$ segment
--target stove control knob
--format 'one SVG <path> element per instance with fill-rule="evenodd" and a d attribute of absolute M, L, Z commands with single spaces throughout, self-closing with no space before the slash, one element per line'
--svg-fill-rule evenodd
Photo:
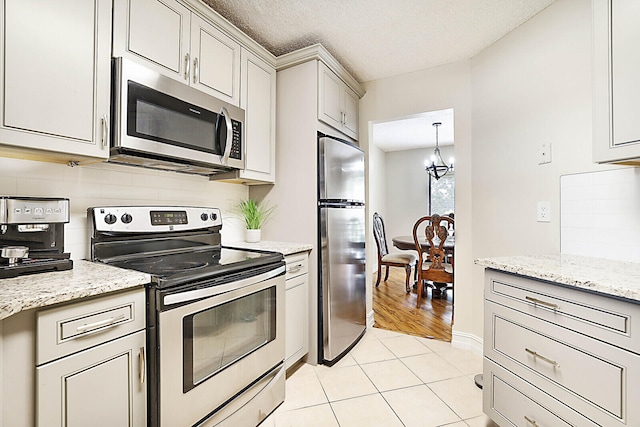
<path fill-rule="evenodd" d="M 208 217 L 207 213 L 202 213 L 200 216 L 201 220 L 203 221 L 207 221 Z"/>
<path fill-rule="evenodd" d="M 132 215 L 126 213 L 121 216 L 122 223 L 128 224 L 132 222 Z"/>
<path fill-rule="evenodd" d="M 217 220 L 217 213 L 211 213 L 210 215 L 210 219 L 213 221 Z"/>
<path fill-rule="evenodd" d="M 111 214 L 107 214 L 104 218 L 104 221 L 108 224 L 113 224 L 117 221 L 117 217 L 115 215 Z"/>

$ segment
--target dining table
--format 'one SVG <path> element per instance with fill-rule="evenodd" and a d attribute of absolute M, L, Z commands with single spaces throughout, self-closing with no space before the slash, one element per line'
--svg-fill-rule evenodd
<path fill-rule="evenodd" d="M 400 236 L 394 237 L 392 239 L 393 246 L 401 250 L 415 250 L 415 244 L 413 236 L 409 235 L 404 236 Z M 455 239 L 453 235 L 449 235 L 444 243 L 443 248 L 447 257 L 453 257 L 455 245 Z M 420 244 L 423 250 L 428 251 L 430 247 L 429 241 L 427 240 L 425 236 L 421 236 L 419 239 Z"/>

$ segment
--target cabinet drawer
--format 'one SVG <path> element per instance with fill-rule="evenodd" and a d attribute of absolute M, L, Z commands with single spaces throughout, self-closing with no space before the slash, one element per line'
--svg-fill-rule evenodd
<path fill-rule="evenodd" d="M 61 357 L 128 334 L 145 328 L 145 299 L 144 288 L 136 290 L 76 302 L 37 312 L 37 339 L 36 362 L 39 365 Z"/>
<path fill-rule="evenodd" d="M 521 380 L 511 373 L 485 358 L 484 365 L 484 377 L 483 398 L 484 412 L 488 414 L 501 425 L 529 427 L 535 426 L 542 427 L 566 427 L 572 426 L 589 427 L 597 425 L 556 400 L 542 391 Z"/>
<path fill-rule="evenodd" d="M 633 385 L 640 377 L 640 356 L 566 329 L 537 318 L 491 302 L 485 303 L 486 324 L 485 356 L 508 369 L 535 386 L 540 388 L 596 422 L 608 426 L 621 425 L 640 418 L 640 412 L 632 402 L 640 401 L 640 394 Z"/>
<path fill-rule="evenodd" d="M 302 275 L 308 273 L 308 255 L 305 253 L 301 255 L 295 255 L 289 256 L 285 258 L 286 266 L 286 271 L 285 280 Z"/>
<path fill-rule="evenodd" d="M 640 305 L 635 304 L 591 293 L 503 273 L 492 271 L 486 277 L 485 299 L 504 305 L 575 331 L 619 346 L 635 353 L 640 353 Z"/>
<path fill-rule="evenodd" d="M 622 384 L 622 367 L 601 359 L 585 351 L 570 346 L 545 335 L 535 332 L 496 314 L 493 321 L 494 333 L 494 350 L 547 378 L 572 391 L 594 404 L 601 407 L 621 418 Z M 585 373 L 589 373 L 590 379 L 585 378 Z"/>

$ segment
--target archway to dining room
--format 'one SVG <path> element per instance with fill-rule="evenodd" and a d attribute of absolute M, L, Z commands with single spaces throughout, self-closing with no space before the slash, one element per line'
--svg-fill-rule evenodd
<path fill-rule="evenodd" d="M 370 191 L 375 192 L 377 201 L 371 209 L 371 216 L 376 210 L 383 219 L 388 249 L 391 254 L 411 253 L 395 246 L 392 239 L 411 236 L 414 223 L 422 216 L 434 214 L 446 215 L 454 213 L 455 174 L 453 169 L 440 168 L 437 173 L 428 171 L 437 144 L 440 154 L 435 165 L 453 166 L 453 109 L 443 109 L 372 123 L 370 127 L 370 146 L 369 165 L 371 172 Z M 372 287 L 374 327 L 447 341 L 451 341 L 454 293 L 451 289 L 439 295 L 427 286 L 418 304 L 417 289 L 414 285 L 408 294 L 405 290 L 406 273 L 402 267 L 390 267 L 388 280 L 384 281 L 386 271 L 383 266 L 379 286 L 375 286 L 377 279 L 377 268 L 373 268 Z M 372 261 L 377 264 L 377 256 Z M 442 123 L 438 127 L 433 123 Z"/>

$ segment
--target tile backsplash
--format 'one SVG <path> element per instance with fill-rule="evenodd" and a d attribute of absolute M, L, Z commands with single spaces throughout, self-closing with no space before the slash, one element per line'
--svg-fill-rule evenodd
<path fill-rule="evenodd" d="M 627 167 L 619 169 L 561 176 L 561 187 L 560 206 L 561 212 L 561 253 L 596 257 L 626 261 L 640 262 L 640 168 Z"/>
<path fill-rule="evenodd" d="M 11 196 L 52 197 L 70 198 L 70 222 L 65 225 L 65 251 L 70 252 L 73 259 L 87 259 L 90 255 L 89 248 L 90 240 L 87 222 L 87 208 L 93 206 L 126 205 L 165 205 L 219 207 L 223 215 L 222 243 L 243 240 L 243 224 L 233 213 L 234 207 L 239 200 L 248 196 L 248 189 L 245 185 L 216 182 L 210 181 L 205 177 L 112 164 L 100 163 L 84 166 L 71 167 L 59 164 L 8 158 L 0 158 L 0 195 Z"/>

